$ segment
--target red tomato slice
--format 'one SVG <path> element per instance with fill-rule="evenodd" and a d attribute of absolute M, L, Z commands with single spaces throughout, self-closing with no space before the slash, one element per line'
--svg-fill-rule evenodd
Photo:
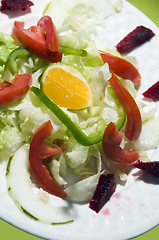
<path fill-rule="evenodd" d="M 47 48 L 46 44 L 45 35 L 46 34 L 40 26 L 33 26 L 28 29 L 24 29 L 24 22 L 21 22 L 15 21 L 13 27 L 12 32 L 25 47 L 31 52 L 41 58 L 47 61 L 52 62 L 57 62 L 61 61 L 62 55 L 61 51 L 57 50 L 58 51 L 51 51 Z"/>
<path fill-rule="evenodd" d="M 22 74 L 18 75 L 10 82 L 1 82 L 0 85 L 0 104 L 6 104 L 11 103 L 19 99 L 25 95 L 29 89 L 31 85 L 32 81 L 32 77 L 30 73 L 26 73 L 28 74 Z"/>
<path fill-rule="evenodd" d="M 129 150 L 125 150 L 120 147 L 120 144 L 122 140 L 124 135 L 123 131 L 118 131 L 118 130 L 114 123 L 110 122 L 107 127 L 104 133 L 102 143 L 103 149 L 105 156 L 111 160 L 118 162 L 125 163 L 132 163 L 138 160 L 139 158 L 139 154 L 133 149 Z"/>
<path fill-rule="evenodd" d="M 52 21 L 51 17 L 47 16 L 42 17 L 39 21 L 38 20 L 37 26 L 40 26 L 46 34 L 45 37 L 46 39 L 46 43 L 45 44 L 47 49 L 49 49 L 51 51 L 55 52 L 59 50 L 59 45 L 60 47 L 59 42 L 58 35 L 55 27 Z"/>
<path fill-rule="evenodd" d="M 138 87 L 140 83 L 141 79 L 141 76 L 138 71 L 133 64 L 132 64 L 126 60 L 122 58 L 115 56 L 103 51 L 100 51 L 100 54 L 105 64 L 107 62 L 109 64 L 110 68 L 115 74 L 124 79 L 128 79 L 132 81 L 134 83 L 135 87 Z"/>
<path fill-rule="evenodd" d="M 66 194 L 64 190 L 64 186 L 63 185 L 59 185 L 50 175 L 48 170 L 45 164 L 45 160 L 50 157 L 55 155 L 56 154 L 61 152 L 61 148 L 52 148 L 46 144 L 44 142 L 45 139 L 50 136 L 53 129 L 53 128 L 50 121 L 47 121 L 36 131 L 31 141 L 29 152 L 29 160 L 31 169 L 36 178 L 44 189 L 45 190 L 51 194 L 61 198 L 66 198 Z"/>
<path fill-rule="evenodd" d="M 115 94 L 121 103 L 125 111 L 127 117 L 127 121 L 126 126 L 125 135 L 130 141 L 134 141 L 138 139 L 140 135 L 142 127 L 142 121 L 140 112 L 138 107 L 134 99 L 128 91 L 123 85 L 117 77 L 112 73 L 112 77 L 109 80 L 109 82 L 115 93 Z"/>

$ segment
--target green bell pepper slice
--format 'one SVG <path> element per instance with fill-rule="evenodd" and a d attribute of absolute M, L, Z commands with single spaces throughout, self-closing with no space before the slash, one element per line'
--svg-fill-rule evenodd
<path fill-rule="evenodd" d="M 7 59 L 6 64 L 6 65 L 11 73 L 13 75 L 17 74 L 18 70 L 18 68 L 17 64 L 16 59 L 28 57 L 32 54 L 28 51 L 28 50 L 22 47 L 21 47 L 14 49 L 10 54 Z"/>
<path fill-rule="evenodd" d="M 88 56 L 87 55 L 87 51 L 83 49 L 78 49 L 65 46 L 60 45 L 59 50 L 65 55 L 74 55 L 84 57 Z"/>
<path fill-rule="evenodd" d="M 56 116 L 67 128 L 72 134 L 75 139 L 82 145 L 86 146 L 90 146 L 98 143 L 102 141 L 104 132 L 107 124 L 103 121 L 99 124 L 95 132 L 87 136 L 77 124 L 73 122 L 69 116 L 58 106 L 43 93 L 43 91 L 36 87 L 32 86 L 30 90 L 34 93 L 45 106 L 53 112 Z M 124 124 L 125 122 L 125 114 L 122 107 L 119 110 L 118 115 L 119 113 L 119 118 L 117 122 L 116 123 L 117 128 L 118 126 L 119 131 Z"/>

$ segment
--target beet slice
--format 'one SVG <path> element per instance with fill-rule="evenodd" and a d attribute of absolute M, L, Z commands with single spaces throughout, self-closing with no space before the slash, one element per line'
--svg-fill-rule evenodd
<path fill-rule="evenodd" d="M 31 1 L 27 0 L 1 0 L 1 8 L 0 10 L 3 11 L 8 10 L 12 11 L 19 10 L 24 10 L 22 11 L 27 10 L 25 9 L 34 5 Z"/>
<path fill-rule="evenodd" d="M 138 161 L 134 164 L 133 165 L 133 166 L 142 170 L 154 176 L 159 177 L 159 162 L 156 161 L 152 162 L 143 162 L 139 160 L 140 161 Z"/>
<path fill-rule="evenodd" d="M 159 81 L 157 82 L 151 86 L 148 90 L 146 90 L 143 94 L 144 97 L 152 99 L 154 101 L 155 101 L 159 100 Z"/>
<path fill-rule="evenodd" d="M 116 45 L 116 47 L 119 53 L 123 54 L 127 53 L 131 51 L 135 48 L 148 41 L 155 35 L 152 30 L 143 26 L 139 26 L 136 28 L 131 32 Z"/>
<path fill-rule="evenodd" d="M 97 213 L 99 212 L 106 202 L 110 199 L 111 195 L 115 192 L 116 188 L 115 177 L 114 179 L 114 174 L 108 174 L 106 175 L 102 174 L 99 179 L 98 184 L 93 196 L 92 200 L 90 202 L 89 207 Z"/>

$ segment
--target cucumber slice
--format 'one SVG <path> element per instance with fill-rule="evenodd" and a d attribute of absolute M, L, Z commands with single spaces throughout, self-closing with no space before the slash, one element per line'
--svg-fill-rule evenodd
<path fill-rule="evenodd" d="M 40 222 L 51 224 L 61 224 L 68 223 L 73 221 L 70 215 L 69 210 L 70 212 L 70 207 L 66 200 L 63 200 L 49 194 L 39 188 L 32 182 L 31 177 L 28 158 L 28 149 L 27 145 L 24 145 L 18 149 L 12 158 L 10 158 L 9 163 L 7 167 L 7 175 L 6 173 L 8 192 L 17 205 L 21 210 L 24 213 L 29 217 Z M 44 198 L 40 197 L 44 195 Z"/>

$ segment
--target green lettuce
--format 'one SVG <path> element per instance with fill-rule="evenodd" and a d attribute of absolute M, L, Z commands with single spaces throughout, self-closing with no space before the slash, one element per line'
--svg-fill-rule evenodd
<path fill-rule="evenodd" d="M 77 33 L 71 33 L 65 34 L 60 36 L 60 44 L 64 46 L 71 47 L 73 47 L 77 49 L 83 49 L 87 51 L 87 56 L 84 57 L 71 55 L 63 55 L 62 62 L 76 68 L 76 69 L 80 71 L 87 80 L 89 82 L 91 82 L 94 76 L 94 67 L 101 66 L 104 64 L 102 59 L 99 53 L 99 51 L 95 44 L 95 42 L 90 39 L 88 35 L 79 33 L 80 32 L 75 32 Z"/>
<path fill-rule="evenodd" d="M 14 43 L 14 40 L 10 35 L 0 32 L 0 77 L 2 77 L 4 69 L 5 69 L 5 64 L 10 53 L 17 47 Z"/>
<path fill-rule="evenodd" d="M 8 149 L 6 150 L 8 150 L 12 152 L 13 152 L 19 148 L 20 145 L 21 147 L 22 142 L 22 138 L 21 134 L 16 127 L 12 127 L 7 125 L 8 126 L 6 126 L 1 130 L 0 135 L 0 151 Z"/>

